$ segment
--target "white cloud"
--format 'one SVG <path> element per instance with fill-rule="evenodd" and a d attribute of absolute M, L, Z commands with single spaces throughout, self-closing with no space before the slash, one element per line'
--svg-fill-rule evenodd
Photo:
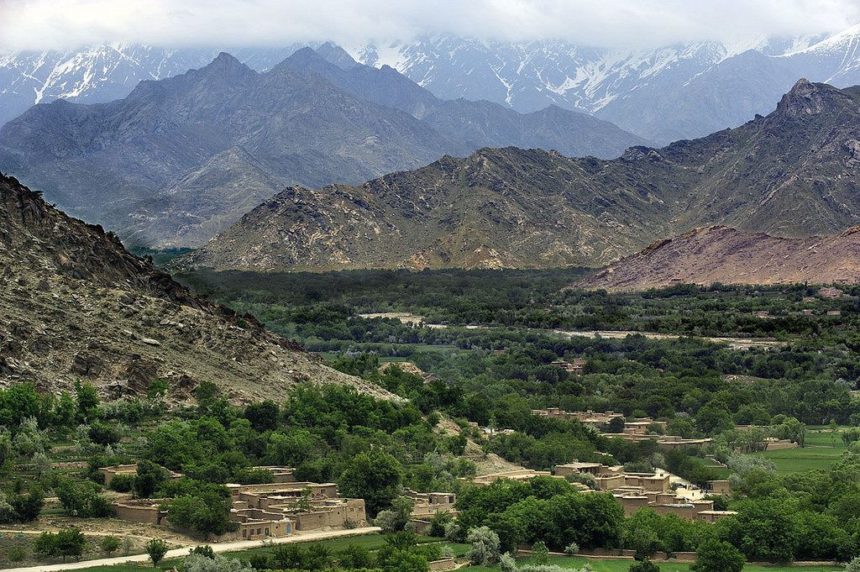
<path fill-rule="evenodd" d="M 854 0 L 237 0 L 0 0 L 0 50 L 62 48 L 107 42 L 137 42 L 165 46 L 229 46 L 278 45 L 301 41 L 326 40 L 355 45 L 369 41 L 405 40 L 421 34 L 449 33 L 486 39 L 536 39 L 557 38 L 594 46 L 655 46 L 684 41 L 707 39 L 741 42 L 765 36 L 802 35 L 838 31 L 860 21 L 860 2 Z"/>

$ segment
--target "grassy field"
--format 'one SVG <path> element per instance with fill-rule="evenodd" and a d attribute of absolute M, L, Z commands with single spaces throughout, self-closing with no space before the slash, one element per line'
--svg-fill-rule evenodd
<path fill-rule="evenodd" d="M 629 559 L 589 559 L 574 557 L 555 556 L 550 558 L 549 563 L 566 568 L 577 569 L 588 563 L 594 572 L 627 572 L 633 561 Z M 788 571 L 795 572 L 801 571 L 812 572 L 832 572 L 844 569 L 840 567 L 808 567 L 760 566 L 746 565 L 743 570 L 751 572 L 784 572 Z M 689 572 L 691 565 L 683 563 L 668 563 L 664 561 L 654 561 L 663 572 Z M 499 567 L 478 567 L 474 566 L 464 569 L 470 572 L 497 572 Z M 520 559 L 520 563 L 528 563 L 530 559 Z"/>
<path fill-rule="evenodd" d="M 833 435 L 829 428 L 807 430 L 805 447 L 801 448 L 788 449 L 759 453 L 759 455 L 772 461 L 778 473 L 793 473 L 811 470 L 827 468 L 839 459 L 846 449 L 841 437 L 841 429 Z"/>

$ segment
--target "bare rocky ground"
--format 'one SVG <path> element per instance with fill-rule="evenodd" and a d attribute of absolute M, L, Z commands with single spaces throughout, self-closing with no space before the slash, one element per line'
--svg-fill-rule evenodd
<path fill-rule="evenodd" d="M 291 388 L 304 383 L 340 383 L 383 397 L 391 396 L 376 386 L 326 367 L 321 361 L 295 344 L 268 332 L 250 316 L 237 316 L 229 310 L 196 298 L 149 262 L 129 254 L 114 235 L 72 218 L 45 203 L 40 195 L 19 184 L 16 179 L 0 176 L 0 386 L 29 381 L 45 390 L 54 391 L 71 387 L 76 380 L 89 380 L 108 398 L 144 394 L 153 379 L 167 379 L 172 399 L 186 399 L 203 380 L 215 383 L 234 402 L 284 397 Z"/>
<path fill-rule="evenodd" d="M 576 286 L 614 290 L 639 290 L 664 287 L 680 283 L 707 285 L 715 283 L 768 285 L 802 283 L 828 284 L 833 283 L 855 284 L 860 282 L 860 225 L 837 235 L 802 238 L 783 238 L 761 233 L 745 232 L 722 226 L 697 229 L 671 239 L 659 241 L 645 249 L 581 280 Z"/>

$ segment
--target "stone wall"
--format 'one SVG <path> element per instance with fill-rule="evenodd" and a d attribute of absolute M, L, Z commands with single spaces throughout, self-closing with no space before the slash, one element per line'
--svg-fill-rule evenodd
<path fill-rule="evenodd" d="M 112 506 L 116 514 L 116 517 L 122 520 L 157 525 L 161 524 L 166 513 L 159 508 L 158 504 L 153 501 L 126 501 L 122 502 L 113 502 Z"/>

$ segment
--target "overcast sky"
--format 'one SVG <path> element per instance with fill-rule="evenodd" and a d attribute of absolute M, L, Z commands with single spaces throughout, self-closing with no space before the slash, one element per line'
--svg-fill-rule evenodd
<path fill-rule="evenodd" d="M 586 45 L 606 47 L 651 47 L 684 41 L 709 39 L 740 43 L 766 36 L 807 35 L 841 30 L 860 22 L 860 0 L 0 0 L 0 50 L 67 48 L 107 42 L 137 42 L 168 47 L 181 46 L 229 47 L 284 44 L 300 41 L 331 40 L 351 47 L 371 41 L 381 43 L 397 39 L 406 40 L 423 34 L 448 33 L 484 39 L 563 39 Z"/>

